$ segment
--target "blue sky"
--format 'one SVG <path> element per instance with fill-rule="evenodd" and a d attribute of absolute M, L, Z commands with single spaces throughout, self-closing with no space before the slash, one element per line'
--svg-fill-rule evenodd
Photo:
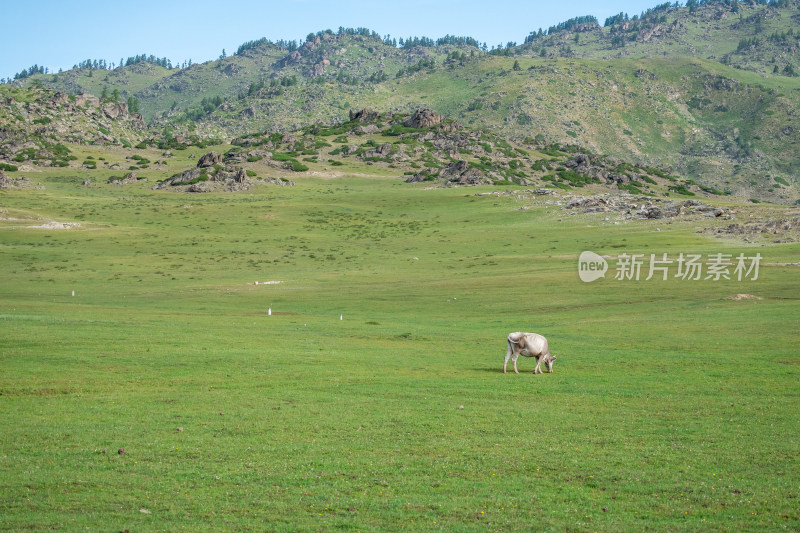
<path fill-rule="evenodd" d="M 568 2 L 547 1 L 403 0 L 371 2 L 348 0 L 285 0 L 281 1 L 217 0 L 169 1 L 140 0 L 128 3 L 109 1 L 30 0 L 26 2 L 3 1 L 2 12 L 5 19 L 0 37 L 0 78 L 7 78 L 36 63 L 57 72 L 59 68 L 66 70 L 85 59 L 104 59 L 109 63 L 141 53 L 170 58 L 175 65 L 189 59 L 196 63 L 216 59 L 224 48 L 229 55 L 243 42 L 266 37 L 271 40 L 303 40 L 308 33 L 330 28 L 335 31 L 339 27 L 367 27 L 383 36 L 389 33 L 392 37 L 425 36 L 436 39 L 447 34 L 470 36 L 491 46 L 511 41 L 522 42 L 530 31 L 548 27 L 575 16 L 594 15 L 602 25 L 606 17 L 623 11 L 632 16 L 658 4 L 660 0 L 620 0 L 601 2 L 580 0 Z"/>

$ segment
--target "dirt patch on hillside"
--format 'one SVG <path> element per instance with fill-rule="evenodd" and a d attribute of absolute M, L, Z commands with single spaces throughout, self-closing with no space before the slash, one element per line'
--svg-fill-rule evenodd
<path fill-rule="evenodd" d="M 33 226 L 28 226 L 29 228 L 38 229 L 66 230 L 76 228 L 81 226 L 81 224 L 76 222 L 68 222 L 64 223 L 55 221 L 50 221 L 44 224 Z"/>
<path fill-rule="evenodd" d="M 727 298 L 734 301 L 751 300 L 762 300 L 762 298 L 751 294 L 742 293 L 731 296 Z"/>

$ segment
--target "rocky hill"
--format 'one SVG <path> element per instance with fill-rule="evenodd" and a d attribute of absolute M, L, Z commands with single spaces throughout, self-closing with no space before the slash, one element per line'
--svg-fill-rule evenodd
<path fill-rule="evenodd" d="M 103 101 L 91 95 L 71 95 L 39 89 L 18 89 L 0 85 L 0 164 L 15 167 L 31 164 L 46 166 L 66 166 L 75 158 L 66 144 L 72 143 L 79 144 L 111 145 L 131 147 L 139 143 L 145 136 L 147 129 L 141 114 L 129 112 L 127 103 Z"/>
<path fill-rule="evenodd" d="M 668 3 L 660 4 L 640 14 L 621 13 L 606 20 L 602 26 L 596 22 L 583 22 L 576 18 L 544 34 L 534 32 L 526 38 L 525 43 L 513 48 L 510 53 L 541 57 L 567 57 L 593 59 L 605 59 L 683 57 L 712 60 L 765 75 L 789 75 L 800 74 L 800 58 L 796 53 L 800 38 L 797 29 L 800 18 L 800 2 L 783 0 L 779 2 L 707 2 L 689 7 Z"/>
<path fill-rule="evenodd" d="M 240 165 L 260 174 L 302 175 L 306 173 L 331 176 L 343 172 L 364 172 L 365 167 L 380 175 L 394 175 L 410 184 L 421 184 L 427 187 L 445 187 L 479 185 L 518 185 L 549 190 L 568 190 L 618 192 L 654 197 L 701 197 L 722 195 L 723 192 L 657 168 L 637 165 L 616 158 L 599 155 L 573 145 L 560 145 L 529 137 L 517 142 L 509 141 L 491 132 L 470 128 L 428 109 L 418 109 L 411 114 L 381 113 L 368 109 L 349 112 L 349 119 L 330 126 L 316 125 L 285 133 L 256 133 L 234 139 L 232 148 L 220 158 L 219 164 Z M 182 182 L 191 175 L 176 178 Z"/>
<path fill-rule="evenodd" d="M 667 168 L 702 185 L 744 197 L 791 203 L 798 201 L 800 138 L 795 124 L 800 104 L 800 83 L 798 57 L 800 1 L 779 0 L 766 3 L 713 1 L 686 7 L 663 4 L 631 17 L 623 13 L 604 22 L 581 16 L 540 33 L 535 31 L 521 44 L 488 51 L 466 37 L 391 44 L 365 29 L 316 32 L 296 49 L 262 40 L 241 48 L 235 55 L 180 70 L 139 64 L 106 72 L 75 72 L 34 76 L 20 83 L 75 91 L 91 87 L 92 94 L 107 93 L 127 84 L 120 94 L 136 98 L 156 137 L 167 130 L 183 138 L 236 138 L 255 132 L 291 132 L 313 124 L 333 127 L 349 109 L 369 107 L 385 113 L 409 113 L 427 107 L 473 128 L 493 131 L 510 142 L 539 137 L 550 143 L 569 144 L 644 166 Z"/>

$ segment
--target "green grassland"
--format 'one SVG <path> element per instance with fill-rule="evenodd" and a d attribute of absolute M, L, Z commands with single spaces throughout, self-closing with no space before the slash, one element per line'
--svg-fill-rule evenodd
<path fill-rule="evenodd" d="M 144 169 L 148 182 L 117 186 L 103 182 L 108 170 L 45 169 L 34 177 L 47 188 L 2 191 L 0 230 L 4 282 L 0 291 L 0 404 L 5 420 L 0 436 L 0 510 L 2 529 L 178 530 L 433 530 L 712 531 L 797 529 L 800 487 L 798 403 L 797 306 L 799 245 L 712 240 L 696 230 L 715 221 L 604 221 L 602 213 L 569 216 L 559 208 L 514 195 L 474 196 L 500 187 L 437 189 L 403 183 L 384 168 L 347 161 L 348 174 L 335 180 L 298 174 L 296 187 L 259 187 L 243 193 L 195 195 L 150 189 L 155 180 L 193 164 L 199 154 L 178 150 L 165 167 Z M 763 255 L 758 280 L 615 280 L 613 266 L 604 279 L 585 284 L 578 279 L 577 256 L 584 249 L 613 257 L 623 253 Z M 544 333 L 557 360 L 554 374 L 532 375 L 533 362 L 520 358 L 521 375 L 501 373 L 507 333 L 520 330 Z M 125 164 L 127 152 L 88 147 L 76 155 Z M 29 227 L 49 220 L 82 224 L 67 230 Z M 732 205 L 743 219 L 756 207 Z M 762 205 L 757 208 L 785 214 L 786 208 Z M 156 150 L 136 151 L 155 161 Z M 761 299 L 730 299 L 745 292 Z"/>

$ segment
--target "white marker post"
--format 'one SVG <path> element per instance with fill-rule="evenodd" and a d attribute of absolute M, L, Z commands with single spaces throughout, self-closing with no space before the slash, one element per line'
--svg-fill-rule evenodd
<path fill-rule="evenodd" d="M 271 316 L 272 312 L 271 308 L 272 307 L 268 308 L 268 316 Z"/>

